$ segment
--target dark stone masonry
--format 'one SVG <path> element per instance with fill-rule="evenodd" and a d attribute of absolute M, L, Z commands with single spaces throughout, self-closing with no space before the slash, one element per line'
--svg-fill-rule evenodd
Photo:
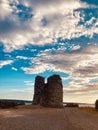
<path fill-rule="evenodd" d="M 35 79 L 34 92 L 33 104 L 38 105 L 36 104 L 40 104 L 40 102 L 42 95 L 42 91 L 45 85 L 44 82 L 45 82 L 43 77 L 39 76 L 38 75 Z"/>
<path fill-rule="evenodd" d="M 39 105 L 38 104 L 42 106 L 49 107 L 63 107 L 63 88 L 62 81 L 59 75 L 52 75 L 54 76 L 50 76 L 47 80 L 47 84 L 45 84 L 45 79 L 43 77 L 39 76 L 38 75 L 35 79 L 34 93 L 33 104 Z"/>

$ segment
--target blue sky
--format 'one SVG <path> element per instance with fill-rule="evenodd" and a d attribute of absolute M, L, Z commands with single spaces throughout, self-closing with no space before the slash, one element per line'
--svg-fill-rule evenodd
<path fill-rule="evenodd" d="M 94 103 L 98 96 L 98 4 L 97 0 L 70 0 L 70 2 L 67 0 L 7 0 L 1 0 L 0 3 L 0 98 L 15 99 L 21 99 L 32 100 L 33 96 L 34 86 L 34 80 L 37 75 L 41 75 L 47 79 L 50 75 L 57 74 L 61 76 L 63 84 L 64 96 L 64 101 L 83 102 Z"/>

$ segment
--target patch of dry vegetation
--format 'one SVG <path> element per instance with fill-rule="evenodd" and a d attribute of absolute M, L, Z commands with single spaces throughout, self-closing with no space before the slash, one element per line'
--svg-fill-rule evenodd
<path fill-rule="evenodd" d="M 90 113 L 98 116 L 98 110 L 94 109 L 96 108 L 88 107 L 79 107 L 81 108 L 78 108 L 82 110 Z"/>

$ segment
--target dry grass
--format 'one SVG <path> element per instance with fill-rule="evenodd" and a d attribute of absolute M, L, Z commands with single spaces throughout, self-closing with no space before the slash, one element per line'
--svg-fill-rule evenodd
<path fill-rule="evenodd" d="M 94 109 L 96 108 L 88 107 L 79 107 L 81 108 L 78 108 L 82 110 L 90 113 L 98 116 L 98 110 Z"/>

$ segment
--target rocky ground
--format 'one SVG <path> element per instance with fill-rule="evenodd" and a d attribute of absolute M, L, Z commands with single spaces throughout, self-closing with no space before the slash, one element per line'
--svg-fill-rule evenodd
<path fill-rule="evenodd" d="M 26 109 L 23 105 L 22 107 L 13 108 L 9 109 L 0 109 L 0 130 L 98 130 L 98 116 L 91 114 L 81 110 L 78 108 L 66 108 L 60 109 L 52 108 L 34 107 L 26 107 Z"/>

